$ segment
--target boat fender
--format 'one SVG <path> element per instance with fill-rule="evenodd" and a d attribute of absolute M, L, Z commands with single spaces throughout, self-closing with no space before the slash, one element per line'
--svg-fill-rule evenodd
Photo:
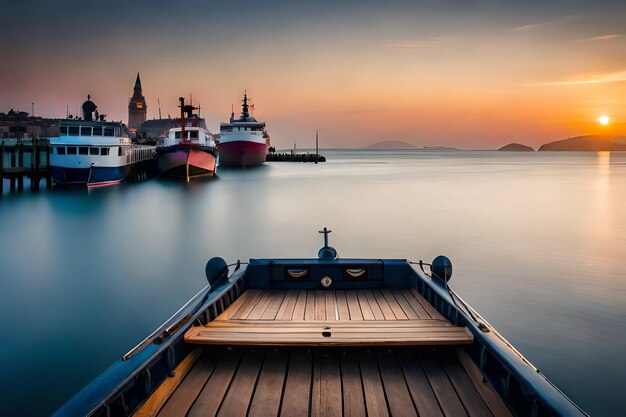
<path fill-rule="evenodd" d="M 441 282 L 447 283 L 450 279 L 452 275 L 452 264 L 449 258 L 445 256 L 441 255 L 435 258 L 430 266 L 432 276 L 437 277 Z"/>
<path fill-rule="evenodd" d="M 227 278 L 228 274 L 228 267 L 226 262 L 223 258 L 219 257 L 212 257 L 207 263 L 205 269 L 206 278 L 211 286 L 212 287 L 220 281 Z"/>

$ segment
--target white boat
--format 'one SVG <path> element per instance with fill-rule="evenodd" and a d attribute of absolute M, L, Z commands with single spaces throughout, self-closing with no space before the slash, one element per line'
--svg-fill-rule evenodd
<path fill-rule="evenodd" d="M 241 117 L 235 121 L 233 111 L 231 115 L 229 122 L 220 124 L 220 136 L 218 147 L 220 153 L 221 163 L 224 166 L 247 167 L 264 163 L 266 159 L 270 142 L 270 138 L 267 132 L 265 123 L 257 121 L 249 112 L 247 93 L 244 94 Z"/>
<path fill-rule="evenodd" d="M 129 176 L 138 164 L 149 164 L 154 158 L 154 146 L 133 144 L 129 138 L 125 124 L 118 122 L 106 122 L 104 116 L 99 117 L 95 105 L 88 95 L 88 100 L 82 104 L 83 114 L 83 119 L 66 119 L 61 121 L 59 127 L 59 136 L 49 139 L 52 150 L 50 157 L 50 165 L 51 177 L 55 183 L 66 186 L 101 186 L 119 183 Z"/>
<path fill-rule="evenodd" d="M 169 129 L 166 137 L 158 141 L 157 150 L 159 169 L 162 174 L 174 177 L 184 178 L 188 181 L 193 177 L 212 176 L 216 174 L 219 163 L 216 144 L 211 133 L 199 123 L 200 119 L 192 112 L 198 108 L 184 104 L 184 98 L 181 97 L 181 126 Z"/>

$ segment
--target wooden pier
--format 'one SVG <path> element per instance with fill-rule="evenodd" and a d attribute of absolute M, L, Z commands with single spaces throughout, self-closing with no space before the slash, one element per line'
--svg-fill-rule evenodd
<path fill-rule="evenodd" d="M 311 162 L 315 163 L 322 162 L 326 162 L 326 157 L 317 153 L 307 153 L 299 154 L 292 152 L 283 152 L 279 153 L 271 152 L 267 155 L 266 162 Z"/>
<path fill-rule="evenodd" d="M 22 191 L 24 187 L 24 178 L 29 178 L 31 183 L 31 189 L 35 191 L 39 189 L 41 180 L 45 178 L 47 187 L 50 188 L 52 184 L 49 167 L 50 163 L 50 150 L 49 139 L 41 138 L 27 138 L 25 139 L 8 139 L 0 140 L 0 196 L 2 196 L 4 189 L 4 179 L 10 180 L 10 192 Z"/>

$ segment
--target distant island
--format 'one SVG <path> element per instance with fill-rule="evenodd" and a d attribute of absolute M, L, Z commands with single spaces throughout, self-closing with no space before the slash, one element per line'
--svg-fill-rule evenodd
<path fill-rule="evenodd" d="M 403 141 L 395 140 L 388 140 L 375 143 L 366 147 L 366 149 L 370 149 L 403 150 L 411 149 L 432 150 L 458 150 L 457 148 L 441 146 L 425 146 L 420 148 L 412 144 Z"/>
<path fill-rule="evenodd" d="M 498 149 L 498 151 L 527 152 L 534 152 L 533 148 L 522 144 L 516 143 L 510 143 Z"/>
<path fill-rule="evenodd" d="M 414 145 L 403 141 L 395 140 L 384 141 L 375 143 L 366 147 L 369 149 L 414 149 L 417 147 Z"/>
<path fill-rule="evenodd" d="M 588 136 L 580 136 L 548 143 L 541 146 L 537 151 L 626 151 L 626 136 L 586 135 Z"/>

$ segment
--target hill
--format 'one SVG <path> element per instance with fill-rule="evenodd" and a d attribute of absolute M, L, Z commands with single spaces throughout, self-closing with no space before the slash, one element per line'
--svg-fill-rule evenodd
<path fill-rule="evenodd" d="M 384 141 L 375 143 L 366 147 L 369 149 L 414 149 L 417 147 L 414 145 L 406 142 L 395 140 Z"/>
<path fill-rule="evenodd" d="M 498 151 L 505 151 L 524 152 L 534 152 L 533 148 L 522 144 L 516 143 L 510 143 L 498 149 Z"/>
<path fill-rule="evenodd" d="M 622 136 L 588 135 L 586 136 L 580 136 L 548 143 L 541 146 L 537 151 L 626 151 L 626 137 Z"/>

